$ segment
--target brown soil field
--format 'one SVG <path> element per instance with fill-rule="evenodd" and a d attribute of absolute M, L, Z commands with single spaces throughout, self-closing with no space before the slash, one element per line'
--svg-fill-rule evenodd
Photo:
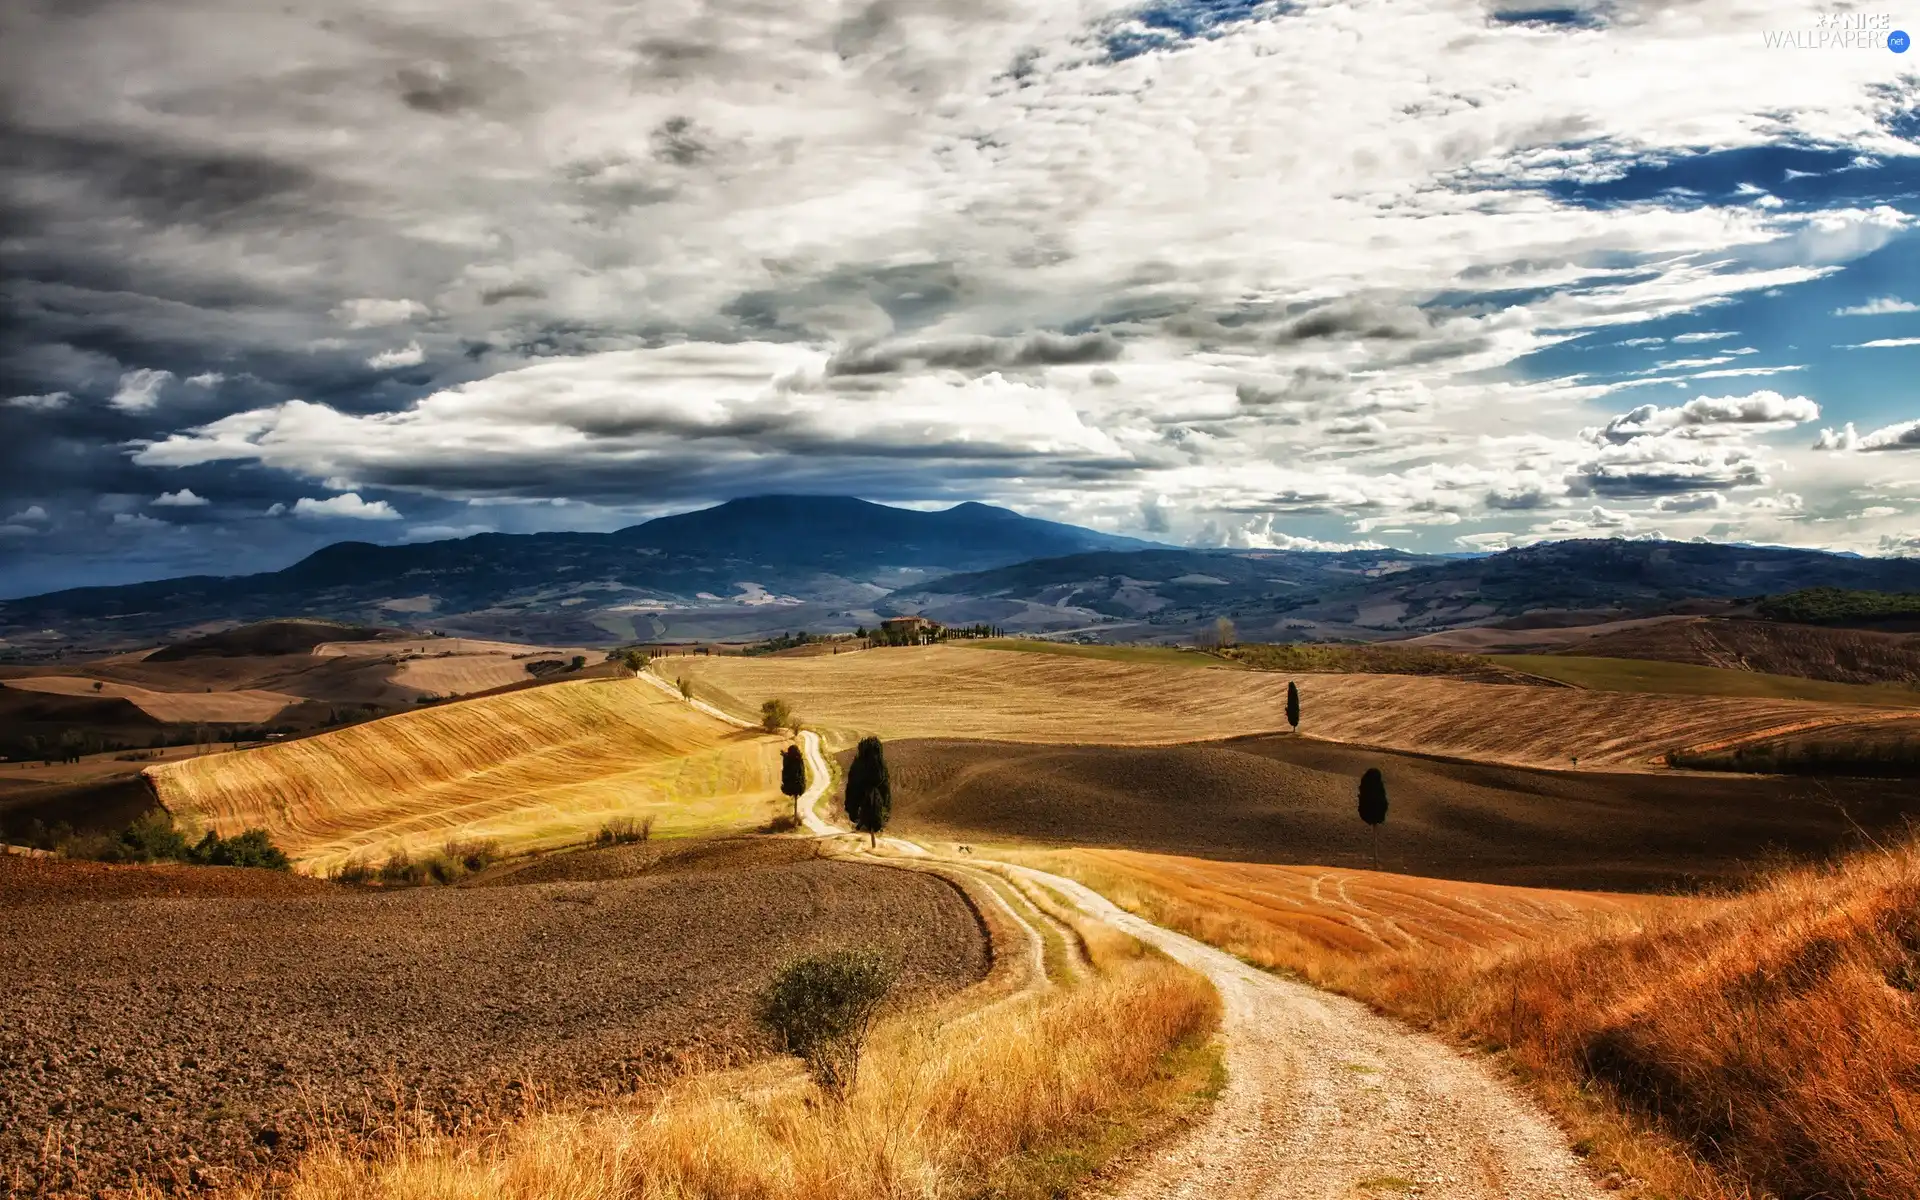
<path fill-rule="evenodd" d="M 897 832 L 956 842 L 1016 841 L 1064 846 L 1117 848 L 1241 862 L 1325 865 L 1349 871 L 1372 863 L 1372 833 L 1356 814 L 1357 779 L 1367 767 L 1382 768 L 1391 808 L 1378 837 L 1379 863 L 1387 871 L 1438 878 L 1566 889 L 1643 892 L 1736 881 L 1784 855 L 1822 855 L 1858 845 L 1858 830 L 1892 831 L 1920 813 L 1920 782 L 1538 770 L 1428 759 L 1279 735 L 1163 747 L 1025 745 L 985 741 L 902 740 L 887 745 Z"/>
<path fill-rule="evenodd" d="M 1447 630 L 1396 641 L 1392 644 L 1412 647 L 1473 653 L 1489 651 L 1543 651 L 1580 646 L 1597 637 L 1616 632 L 1656 628 L 1661 625 L 1693 619 L 1685 616 L 1660 615 L 1586 624 L 1532 627 L 1478 626 Z"/>
<path fill-rule="evenodd" d="M 177 815 L 227 831 L 261 827 L 306 869 L 325 870 L 355 856 L 382 857 L 398 849 L 420 854 L 454 838 L 493 838 L 515 849 L 549 847 L 589 839 L 609 818 L 655 816 L 657 836 L 752 828 L 788 806 L 777 790 L 778 756 L 786 740 L 728 726 L 641 681 L 626 679 L 560 683 L 427 708 L 296 741 L 165 764 L 149 769 L 163 803 Z"/>
<path fill-rule="evenodd" d="M 1880 717 L 1909 715 L 1912 710 L 1794 700 L 1641 694 L 1472 683 L 1429 677 L 1213 671 L 1055 655 L 938 646 L 879 650 L 804 659 L 695 657 L 656 667 L 666 677 L 689 676 L 697 696 L 750 716 L 766 698 L 783 697 L 808 725 L 896 738 L 965 737 L 1041 742 L 1160 744 L 1271 731 L 1285 726 L 1284 703 L 1289 678 L 1299 683 L 1303 712 L 1301 731 L 1316 738 L 1519 765 L 1596 767 L 1644 770 L 1660 764 L 1669 750 Z"/>
<path fill-rule="evenodd" d="M 306 654 L 322 643 L 386 639 L 403 636 L 400 630 L 375 627 L 347 625 L 331 621 L 307 619 L 266 620 L 182 640 L 144 653 L 139 657 L 155 662 L 206 657 L 241 656 L 268 656 Z"/>
<path fill-rule="evenodd" d="M 352 1134 L 419 1118 L 454 1127 L 512 1114 L 531 1096 L 622 1090 L 686 1067 L 734 1062 L 768 1049 L 750 1023 L 751 998 L 784 960 L 827 944 L 877 944 L 902 964 L 905 998 L 952 992 L 984 976 L 989 952 L 974 911 L 953 885 L 926 873 L 815 859 L 806 841 L 763 843 L 724 869 L 677 869 L 671 857 L 629 877 L 368 893 L 278 877 L 262 887 L 255 873 L 193 869 L 232 888 L 228 895 L 135 894 L 111 879 L 179 873 L 3 858 L 0 865 L 0 1099 L 0 1187 L 31 1195 L 94 1191 L 138 1172 L 162 1185 L 208 1184 L 286 1164 L 314 1133 Z M 576 855 L 585 875 L 624 874 L 604 860 L 648 856 L 648 846 Z"/>
<path fill-rule="evenodd" d="M 7 689 L 75 696 L 96 696 L 125 699 L 162 722 L 259 724 L 267 721 L 300 698 L 292 695 L 256 689 L 216 691 L 157 691 L 129 684 L 71 675 L 13 676 L 3 684 Z"/>
<path fill-rule="evenodd" d="M 1604 633 L 1561 651 L 1570 654 L 1677 662 L 1848 683 L 1913 683 L 1920 680 L 1920 635 L 1822 627 L 1755 620 L 1690 617 Z"/>

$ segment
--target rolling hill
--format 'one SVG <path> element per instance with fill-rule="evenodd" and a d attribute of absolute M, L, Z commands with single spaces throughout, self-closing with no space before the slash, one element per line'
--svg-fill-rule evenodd
<path fill-rule="evenodd" d="M 1476 683 L 1437 677 L 1193 669 L 1181 666 L 946 646 L 868 651 L 810 658 L 696 657 L 657 660 L 653 669 L 669 679 L 685 673 L 698 696 L 748 716 L 767 698 L 784 697 L 809 725 L 895 737 L 974 738 L 1040 743 L 1159 744 L 1269 732 L 1285 727 L 1284 702 L 1290 677 L 1299 683 L 1304 713 L 1300 731 L 1318 738 L 1515 765 L 1596 767 L 1651 770 L 1673 749 L 1716 746 L 1825 725 L 1910 717 L 1914 708 L 1874 704 L 1875 691 L 1859 689 L 1860 705 L 1785 698 L 1642 694 L 1563 687 Z"/>
<path fill-rule="evenodd" d="M 736 730 L 636 680 L 589 680 L 513 692 L 412 712 L 293 742 L 163 764 L 147 771 L 163 804 L 178 816 L 226 831 L 261 827 L 307 870 L 323 870 L 356 855 L 378 858 L 398 850 L 421 853 L 452 839 L 493 838 L 514 849 L 589 840 L 604 822 L 618 817 L 656 817 L 659 835 L 757 826 L 785 807 L 776 787 L 782 739 Z"/>

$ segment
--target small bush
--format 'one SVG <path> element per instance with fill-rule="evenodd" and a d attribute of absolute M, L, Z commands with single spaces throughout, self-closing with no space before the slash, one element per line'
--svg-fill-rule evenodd
<path fill-rule="evenodd" d="M 405 848 L 392 853 L 377 871 L 378 882 L 388 885 L 417 885 L 425 883 L 428 877 L 426 864 L 416 862 Z"/>
<path fill-rule="evenodd" d="M 372 863 L 363 857 L 353 856 L 335 868 L 330 877 L 335 881 L 346 884 L 361 885 L 369 883 L 376 877 L 377 873 Z"/>
<path fill-rule="evenodd" d="M 782 969 L 762 995 L 756 1017 L 777 1037 L 784 1050 L 802 1058 L 818 1084 L 833 1097 L 844 1097 L 857 1078 L 860 1057 L 869 1032 L 896 979 L 897 969 L 876 951 L 840 949 L 796 959 Z"/>
<path fill-rule="evenodd" d="M 776 698 L 763 702 L 761 709 L 761 723 L 764 732 L 775 733 L 794 724 L 789 704 L 785 700 Z"/>
<path fill-rule="evenodd" d="M 245 867 L 280 870 L 288 870 L 292 866 L 286 854 L 272 843 L 267 833 L 261 829 L 249 829 L 232 838 L 223 839 L 210 829 L 190 852 L 190 861 L 206 865 Z"/>
<path fill-rule="evenodd" d="M 596 838 L 597 844 L 605 846 L 646 842 L 650 839 L 655 819 L 652 814 L 642 818 L 622 817 L 613 819 L 603 824 Z"/>

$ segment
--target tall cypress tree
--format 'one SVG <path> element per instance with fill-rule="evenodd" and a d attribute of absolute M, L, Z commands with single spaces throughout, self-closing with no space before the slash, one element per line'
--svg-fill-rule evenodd
<path fill-rule="evenodd" d="M 890 782 L 881 742 L 877 737 L 869 736 L 860 741 L 853 761 L 848 770 L 844 803 L 846 812 L 855 829 L 870 834 L 870 847 L 877 844 L 877 833 L 884 829 L 890 816 L 891 798 Z"/>
<path fill-rule="evenodd" d="M 1300 705 L 1299 694 L 1296 683 L 1290 681 L 1288 687 L 1285 712 L 1292 730 L 1296 733 L 1300 720 Z"/>
<path fill-rule="evenodd" d="M 790 745 L 782 752 L 781 791 L 795 801 L 795 820 L 800 820 L 798 805 L 799 798 L 805 793 L 807 786 L 807 771 L 802 750 L 796 745 Z"/>
<path fill-rule="evenodd" d="M 1368 768 L 1361 777 L 1358 793 L 1358 811 L 1361 819 L 1373 829 L 1373 856 L 1375 868 L 1378 869 L 1377 839 L 1378 829 L 1386 820 L 1389 807 L 1387 793 L 1382 774 L 1378 768 Z"/>

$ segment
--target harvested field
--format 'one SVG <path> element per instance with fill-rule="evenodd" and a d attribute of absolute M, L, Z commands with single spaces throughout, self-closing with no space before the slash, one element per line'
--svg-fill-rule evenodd
<path fill-rule="evenodd" d="M 393 656 L 486 655 L 519 656 L 523 658 L 569 658 L 583 654 L 593 663 L 605 658 L 605 652 L 581 647 L 559 647 L 481 639 L 452 637 L 444 638 L 434 637 L 371 642 L 330 642 L 314 646 L 312 654 L 322 657 L 358 656 Z"/>
<path fill-rule="evenodd" d="M 75 696 L 95 696 L 125 699 L 158 720 L 166 722 L 258 724 L 267 721 L 300 698 L 294 695 L 257 689 L 177 692 L 152 690 L 130 684 L 69 675 L 36 675 L 8 678 L 3 685 L 9 689 Z"/>
<path fill-rule="evenodd" d="M 447 657 L 413 658 L 401 663 L 390 678 L 397 685 L 432 695 L 464 695 L 525 682 L 535 678 L 525 667 L 532 659 L 519 659 L 503 654 L 466 654 Z"/>
<path fill-rule="evenodd" d="M 750 999 L 784 960 L 810 949 L 852 941 L 875 944 L 901 961 L 909 994 L 950 993 L 985 974 L 987 948 L 973 911 L 953 886 L 928 874 L 814 859 L 808 842 L 759 843 L 746 860 L 722 870 L 677 870 L 669 858 L 636 877 L 372 894 L 278 876 L 263 892 L 252 873 L 195 869 L 202 878 L 232 880 L 232 898 L 131 896 L 112 877 L 167 877 L 171 872 L 0 858 L 0 1066 L 0 1190 L 94 1189 L 139 1171 L 164 1183 L 289 1163 L 323 1114 L 334 1132 L 351 1134 L 411 1108 L 443 1125 L 513 1114 L 537 1090 L 560 1094 L 622 1088 L 682 1066 L 735 1061 L 766 1049 L 750 1023 Z M 608 873 L 604 860 L 647 854 L 638 846 L 581 855 L 590 875 Z M 19 886 L 20 872 L 69 874 L 64 896 L 49 898 L 46 878 Z"/>
<path fill-rule="evenodd" d="M 126 769 L 122 763 L 122 771 L 102 777 L 65 782 L 0 777 L 0 835 L 18 842 L 35 835 L 37 826 L 49 831 L 62 824 L 79 833 L 116 833 L 134 820 L 159 807 L 153 789 L 143 777 Z"/>
<path fill-rule="evenodd" d="M 1165 747 L 1023 745 L 984 741 L 902 740 L 886 750 L 894 789 L 894 828 L 906 835 L 961 842 L 1014 840 L 1041 844 L 1115 848 L 1269 864 L 1317 863 L 1348 870 L 1371 864 L 1372 834 L 1355 813 L 1356 780 L 1368 766 L 1381 767 L 1389 790 L 1390 817 L 1379 833 L 1379 864 L 1389 871 L 1440 878 L 1542 887 L 1640 892 L 1735 880 L 1782 854 L 1822 855 L 1858 844 L 1857 828 L 1889 832 L 1920 813 L 1920 782 L 1550 771 L 1432 760 L 1279 735 Z"/>
<path fill-rule="evenodd" d="M 778 756 L 785 739 L 735 729 L 635 680 L 598 680 L 550 685 L 411 712 L 306 739 L 164 765 L 150 770 L 163 803 L 181 817 L 228 830 L 262 827 L 307 870 L 326 870 L 354 856 L 428 851 L 453 838 L 492 838 L 515 850 L 587 840 L 609 818 L 654 816 L 657 837 L 756 827 L 789 806 L 777 790 Z"/>
<path fill-rule="evenodd" d="M 1296 942 L 1320 952 L 1359 956 L 1409 951 L 1466 952 L 1505 948 L 1588 927 L 1596 917 L 1643 913 L 1691 903 L 1668 898 L 1500 886 L 1360 870 L 1231 862 L 1116 850 L 1073 850 L 1054 852 L 1014 852 L 1013 860 L 1078 879 L 1130 910 L 1192 934 L 1195 920 L 1214 922 L 1202 939 L 1242 953 L 1261 941 Z M 1169 916 L 1176 909 L 1187 910 L 1181 920 Z M 1279 961 L 1271 952 L 1257 959 Z"/>
<path fill-rule="evenodd" d="M 1684 697 L 1471 683 L 1439 678 L 1365 675 L 1288 675 L 1251 671 L 1202 671 L 1170 666 L 939 646 L 877 650 L 808 659 L 691 658 L 656 667 L 663 676 L 688 675 L 698 695 L 744 715 L 755 714 L 764 699 L 783 697 L 810 726 L 893 737 L 966 737 L 1061 743 L 1156 744 L 1271 731 L 1285 726 L 1284 703 L 1289 677 L 1299 682 L 1303 709 L 1302 732 L 1317 738 L 1518 765 L 1568 766 L 1576 755 L 1581 766 L 1644 770 L 1663 762 L 1667 751 L 1702 744 L 1745 740 L 1797 728 L 1909 715 L 1911 710 L 1758 698 Z"/>
<path fill-rule="evenodd" d="M 143 654 L 144 660 L 156 663 L 210 657 L 249 657 L 306 654 L 322 643 L 376 640 L 401 636 L 400 630 L 350 625 L 318 619 L 289 619 L 258 622 L 179 641 Z"/>

